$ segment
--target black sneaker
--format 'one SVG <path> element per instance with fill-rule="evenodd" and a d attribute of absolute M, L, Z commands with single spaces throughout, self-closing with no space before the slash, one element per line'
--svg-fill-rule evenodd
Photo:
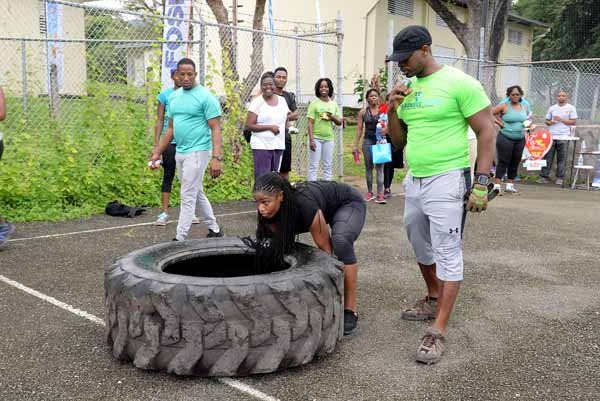
<path fill-rule="evenodd" d="M 215 238 L 222 237 L 224 236 L 222 228 L 219 232 L 214 232 L 213 230 L 209 229 L 206 237 L 209 238 Z"/>
<path fill-rule="evenodd" d="M 357 326 L 358 316 L 355 312 L 351 310 L 345 309 L 344 312 L 344 336 L 348 336 L 354 334 L 357 330 Z"/>

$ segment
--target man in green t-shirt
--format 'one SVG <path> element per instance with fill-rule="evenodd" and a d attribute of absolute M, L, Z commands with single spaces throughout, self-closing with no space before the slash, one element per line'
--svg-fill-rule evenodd
<path fill-rule="evenodd" d="M 448 321 L 463 278 L 462 236 L 466 211 L 479 212 L 487 208 L 487 186 L 494 153 L 495 134 L 489 99 L 478 81 L 455 68 L 438 64 L 432 55 L 431 48 L 432 41 L 429 32 L 423 26 L 409 26 L 396 35 L 390 60 L 397 62 L 410 81 L 398 85 L 391 91 L 388 111 L 390 135 L 397 148 L 402 150 L 405 145 L 409 172 L 404 180 L 405 198 L 404 222 L 410 242 L 429 293 L 411 308 L 403 311 L 402 318 L 409 320 L 435 320 L 423 337 L 416 356 L 417 361 L 428 364 L 436 363 L 441 359 Z M 475 184 L 471 188 L 469 149 L 467 134 L 468 126 L 475 132 L 478 142 L 478 168 L 475 174 Z"/>
<path fill-rule="evenodd" d="M 217 178 L 221 173 L 222 149 L 222 140 L 220 124 L 221 110 L 219 102 L 213 94 L 201 85 L 197 85 L 195 64 L 191 59 L 183 58 L 177 63 L 177 72 L 181 87 L 169 95 L 166 113 L 168 120 L 168 128 L 153 152 L 151 167 L 156 168 L 155 163 L 174 138 L 176 145 L 176 165 L 180 181 L 180 194 L 181 204 L 176 236 L 174 240 L 181 241 L 186 239 L 197 208 L 202 220 L 208 229 L 208 237 L 220 237 L 224 235 L 217 222 L 211 205 L 203 190 L 203 176 L 208 167 L 212 177 Z"/>

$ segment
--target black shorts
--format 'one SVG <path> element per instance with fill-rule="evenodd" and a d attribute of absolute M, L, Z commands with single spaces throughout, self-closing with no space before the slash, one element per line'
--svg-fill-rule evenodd
<path fill-rule="evenodd" d="M 284 150 L 279 171 L 283 173 L 287 173 L 291 171 L 291 167 L 292 161 L 291 163 L 292 153 L 292 139 L 290 133 L 286 128 L 285 137 L 285 150 Z"/>
<path fill-rule="evenodd" d="M 346 265 L 355 264 L 357 260 L 354 250 L 354 243 L 357 239 L 364 225 L 366 214 L 366 205 L 362 196 L 358 190 L 352 188 L 352 200 L 338 209 L 334 215 L 330 224 L 331 228 L 331 236 L 333 252 L 341 262 Z"/>

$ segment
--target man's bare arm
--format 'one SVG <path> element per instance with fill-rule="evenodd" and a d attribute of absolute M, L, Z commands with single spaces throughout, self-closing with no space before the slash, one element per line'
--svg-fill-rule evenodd
<path fill-rule="evenodd" d="M 475 133 L 477 137 L 477 173 L 489 174 L 491 169 L 495 154 L 496 131 L 493 122 L 493 117 L 490 106 L 489 106 L 468 118 L 468 122 Z"/>
<path fill-rule="evenodd" d="M 211 130 L 212 140 L 212 153 L 213 157 L 210 163 L 210 173 L 213 178 L 216 178 L 221 175 L 222 170 L 221 161 L 216 158 L 222 158 L 222 137 L 220 121 L 220 117 L 216 117 L 208 120 L 208 124 Z"/>

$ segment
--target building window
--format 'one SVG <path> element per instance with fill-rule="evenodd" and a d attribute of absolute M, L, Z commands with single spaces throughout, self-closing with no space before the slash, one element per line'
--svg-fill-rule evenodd
<path fill-rule="evenodd" d="M 521 45 L 522 43 L 522 31 L 509 28 L 508 33 L 508 42 L 517 45 Z"/>
<path fill-rule="evenodd" d="M 39 27 L 40 33 L 42 36 L 46 35 L 47 31 L 46 9 L 46 7 L 45 3 L 41 2 L 38 4 L 40 5 L 39 10 Z"/>
<path fill-rule="evenodd" d="M 448 26 L 441 16 L 440 17 L 437 13 L 436 15 L 436 25 L 443 27 L 447 27 Z"/>
<path fill-rule="evenodd" d="M 413 17 L 414 9 L 414 0 L 388 0 L 388 13 L 392 15 L 396 15 L 411 18 Z"/>

